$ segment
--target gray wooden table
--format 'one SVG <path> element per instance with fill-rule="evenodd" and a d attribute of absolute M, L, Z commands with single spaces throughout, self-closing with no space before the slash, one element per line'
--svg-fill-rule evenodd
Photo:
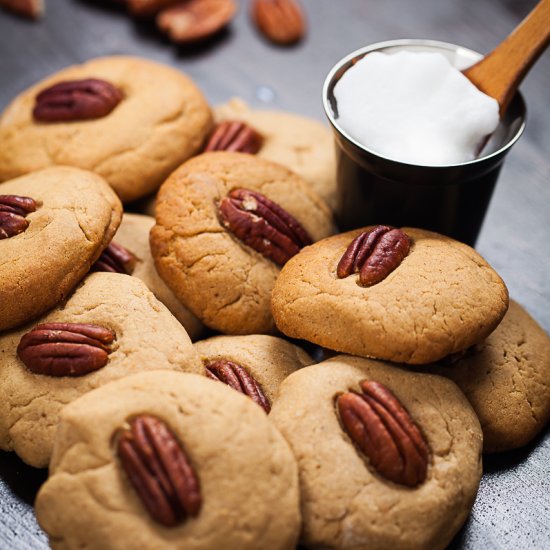
<path fill-rule="evenodd" d="M 534 5 L 535 1 L 499 0 L 303 0 L 310 22 L 308 38 L 295 48 L 275 48 L 260 39 L 248 21 L 248 2 L 240 1 L 240 12 L 228 31 L 201 47 L 178 48 L 168 43 L 151 25 L 133 23 L 121 10 L 107 8 L 108 1 L 48 0 L 47 18 L 34 24 L 0 12 L 0 109 L 4 108 L 13 96 L 37 80 L 61 68 L 100 55 L 127 54 L 143 56 L 175 66 L 195 79 L 213 105 L 238 95 L 256 107 L 279 108 L 322 119 L 321 86 L 327 72 L 335 62 L 349 52 L 369 43 L 396 38 L 431 38 L 460 44 L 486 53 L 508 33 Z M 508 157 L 490 207 L 477 248 L 504 278 L 512 294 L 550 333 L 550 54 L 544 55 L 521 88 L 528 104 L 528 124 L 526 133 Z M 548 431 L 531 446 L 518 451 L 485 458 L 485 471 L 473 513 L 450 547 L 469 549 L 550 549 L 550 436 Z M 47 548 L 47 539 L 36 524 L 32 510 L 33 495 L 47 474 L 25 466 L 13 455 L 0 452 L 0 549 Z"/>

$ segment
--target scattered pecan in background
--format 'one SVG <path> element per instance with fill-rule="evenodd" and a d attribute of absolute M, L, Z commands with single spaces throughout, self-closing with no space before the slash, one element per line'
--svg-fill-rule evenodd
<path fill-rule="evenodd" d="M 98 118 L 108 115 L 119 103 L 123 97 L 122 92 L 109 82 L 99 79 L 91 78 L 87 79 L 61 82 L 42 91 L 37 95 L 33 115 L 36 120 L 46 122 L 72 121 Z"/>
<path fill-rule="evenodd" d="M 115 335 L 112 331 L 101 326 L 92 324 L 70 323 L 47 323 L 38 325 L 22 337 L 17 349 L 18 356 L 28 369 L 35 374 L 54 376 L 81 376 L 104 367 L 108 361 L 108 356 L 111 351 L 108 346 L 114 341 Z"/>
<path fill-rule="evenodd" d="M 369 231 L 359 234 L 351 243 L 342 257 L 337 267 L 337 278 L 344 278 L 359 271 L 359 285 L 364 286 L 371 286 L 385 279 L 391 272 L 397 268 L 410 251 L 410 239 L 403 231 L 380 225 Z"/>
<path fill-rule="evenodd" d="M 112 241 L 102 253 L 91 269 L 91 271 L 102 272 L 108 272 L 126 274 L 131 275 L 135 266 L 136 258 L 134 254 L 121 245 L 120 245 Z"/>
<path fill-rule="evenodd" d="M 312 240 L 304 228 L 296 219 L 280 206 L 259 192 L 246 189 L 234 189 L 221 202 L 219 206 L 219 214 L 223 225 L 245 244 L 249 246 L 267 258 L 282 266 L 303 247 L 311 244 Z"/>
<path fill-rule="evenodd" d="M 4 7 L 18 14 L 31 19 L 36 19 L 42 16 L 44 12 L 44 4 L 43 0 L 0 0 L 0 6 Z"/>
<path fill-rule="evenodd" d="M 226 359 L 219 359 L 205 365 L 206 373 L 209 378 L 223 382 L 235 390 L 248 396 L 256 403 L 263 408 L 266 413 L 270 412 L 271 406 L 260 385 L 255 379 L 245 368 L 238 364 Z"/>
<path fill-rule="evenodd" d="M 255 154 L 261 149 L 263 142 L 263 137 L 255 130 L 244 122 L 238 121 L 223 121 L 216 126 L 209 139 L 204 150 L 205 152 L 212 151 L 229 151 Z"/>
<path fill-rule="evenodd" d="M 426 478 L 430 452 L 427 442 L 408 412 L 393 394 L 382 384 L 372 381 L 365 381 L 360 384 L 363 393 L 347 392 L 338 397 L 337 406 L 340 417 L 345 430 L 355 444 L 367 457 L 371 465 L 380 475 L 393 482 L 412 487 L 422 483 Z"/>
<path fill-rule="evenodd" d="M 184 450 L 172 432 L 164 422 L 150 415 L 143 415 L 133 419 L 130 423 L 130 429 L 122 432 L 118 439 L 117 452 L 123 469 L 130 482 L 153 519 L 167 527 L 175 526 L 189 517 L 198 516 L 202 502 L 199 480 Z"/>
<path fill-rule="evenodd" d="M 169 36 L 170 40 L 177 43 L 187 43 L 203 40 L 215 34 L 229 23 L 237 11 L 237 6 L 233 0 L 186 0 L 171 7 L 164 9 L 157 15 L 156 22 L 158 27 Z"/>
<path fill-rule="evenodd" d="M 305 16 L 300 6 L 296 0 L 253 0 L 252 5 L 252 18 L 257 27 L 268 39 L 277 44 L 286 45 L 294 43 L 300 40 L 305 35 L 306 27 Z"/>
<path fill-rule="evenodd" d="M 140 17 L 148 17 L 153 16 L 163 9 L 183 1 L 181 0 L 125 0 L 124 2 L 127 6 L 129 12 L 133 15 Z"/>
<path fill-rule="evenodd" d="M 28 214 L 36 210 L 36 203 L 33 198 L 14 195 L 0 195 L 0 240 L 12 237 L 23 232 L 27 229 L 29 222 L 25 219 Z"/>

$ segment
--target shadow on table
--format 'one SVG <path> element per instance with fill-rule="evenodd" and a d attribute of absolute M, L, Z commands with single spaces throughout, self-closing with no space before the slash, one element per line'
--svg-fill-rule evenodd
<path fill-rule="evenodd" d="M 47 469 L 37 469 L 27 465 L 20 460 L 15 453 L 8 453 L 0 451 L 0 477 L 17 498 L 32 506 L 40 486 L 46 481 L 48 474 Z"/>

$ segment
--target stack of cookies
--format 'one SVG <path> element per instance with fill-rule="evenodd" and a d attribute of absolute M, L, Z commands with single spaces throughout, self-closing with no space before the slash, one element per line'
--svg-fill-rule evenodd
<path fill-rule="evenodd" d="M 134 57 L 101 58 L 60 72 L 19 95 L 0 117 L 0 278 L 0 446 L 34 467 L 49 467 L 50 476 L 36 498 L 36 514 L 54 549 L 126 549 L 129 535 L 135 548 L 252 549 L 334 548 L 339 549 L 443 549 L 464 523 L 474 502 L 482 472 L 481 453 L 511 450 L 532 441 L 550 419 L 550 339 L 519 305 L 510 301 L 504 281 L 479 254 L 464 244 L 424 230 L 378 225 L 338 234 L 331 214 L 335 203 L 334 162 L 330 132 L 316 122 L 295 115 L 253 110 L 237 99 L 212 111 L 196 85 L 176 70 Z"/>

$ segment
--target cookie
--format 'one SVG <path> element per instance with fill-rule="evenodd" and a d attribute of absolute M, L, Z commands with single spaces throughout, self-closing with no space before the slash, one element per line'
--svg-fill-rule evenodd
<path fill-rule="evenodd" d="M 192 340 L 196 340 L 204 330 L 202 323 L 178 300 L 158 275 L 154 265 L 149 243 L 149 231 L 156 222 L 152 217 L 135 214 L 125 213 L 122 218 L 122 222 L 112 242 L 126 248 L 135 258 L 131 271 L 131 275 L 143 280 L 158 300 L 160 300 L 180 322 L 184 327 Z"/>
<path fill-rule="evenodd" d="M 298 369 L 314 363 L 313 359 L 304 351 L 300 348 L 283 339 L 266 335 L 248 335 L 244 336 L 216 336 L 193 344 L 206 369 L 206 373 L 210 378 L 224 382 L 238 391 L 248 395 L 268 412 L 276 398 L 279 387 L 283 380 Z"/>
<path fill-rule="evenodd" d="M 290 550 L 295 548 L 300 526 L 298 483 L 296 462 L 286 442 L 261 410 L 247 398 L 221 384 L 197 375 L 158 371 L 134 375 L 109 384 L 78 399 L 64 409 L 50 469 L 50 477 L 40 490 L 36 502 L 36 518 L 48 535 L 53 549 L 127 549 L 129 539 L 133 548 L 203 550 L 219 548 L 246 550 Z M 163 439 L 174 442 L 169 457 L 183 454 L 189 466 L 185 473 L 187 491 L 181 489 L 187 517 L 172 503 L 167 510 L 158 504 L 166 501 L 165 497 L 150 498 L 148 508 L 127 475 L 129 468 L 121 441 L 128 435 L 129 424 L 133 427 L 154 425 L 172 434 Z"/>
<path fill-rule="evenodd" d="M 83 64 L 67 68 L 34 85 L 15 98 L 0 117 L 0 182 L 50 165 L 68 165 L 91 170 L 104 177 L 125 203 L 153 192 L 180 163 L 199 151 L 212 124 L 210 109 L 202 94 L 191 80 L 178 70 L 140 58 L 120 56 L 93 59 Z M 91 119 L 53 121 L 37 120 L 32 116 L 38 94 L 61 82 L 89 80 L 100 80 L 114 87 L 111 95 L 118 94 L 119 101 L 109 113 Z"/>
<path fill-rule="evenodd" d="M 482 472 L 481 455 L 482 435 L 479 423 L 469 403 L 453 382 L 439 376 L 415 373 L 371 360 L 346 356 L 339 357 L 299 370 L 287 378 L 282 384 L 270 417 L 290 444 L 298 462 L 303 523 L 301 541 L 307 548 L 433 550 L 445 548 L 467 517 L 475 498 Z"/>
<path fill-rule="evenodd" d="M 386 241 L 386 246 L 396 245 L 396 249 L 381 250 L 382 240 L 377 241 L 375 249 L 363 266 L 376 268 L 347 275 L 347 271 L 338 275 L 343 262 L 349 264 L 350 244 L 367 230 L 369 239 L 384 226 L 347 232 L 324 240 L 305 249 L 286 264 L 273 290 L 272 309 L 277 326 L 287 336 L 304 339 L 330 349 L 355 355 L 378 358 L 407 364 L 421 364 L 433 362 L 449 354 L 463 350 L 481 341 L 494 330 L 504 315 L 508 306 L 508 293 L 504 282 L 482 257 L 470 247 L 438 234 L 418 229 L 402 228 L 410 244 L 410 250 L 399 263 L 399 243 Z M 362 276 L 376 273 L 384 275 L 379 282 L 365 281 L 369 286 L 361 286 Z M 389 266 L 388 259 L 395 269 L 388 274 L 379 268 Z M 386 237 L 403 234 L 394 230 Z M 381 262 L 384 252 L 388 256 Z M 386 239 L 385 228 L 381 234 Z"/>
<path fill-rule="evenodd" d="M 90 275 L 68 300 L 38 321 L 18 330 L 0 335 L 0 371 L 2 379 L 0 386 L 0 448 L 7 451 L 15 451 L 26 463 L 36 467 L 47 467 L 50 458 L 54 436 L 60 413 L 64 406 L 81 395 L 108 382 L 145 370 L 166 369 L 203 373 L 202 366 L 185 330 L 139 279 L 118 274 L 96 273 Z M 114 338 L 104 338 L 100 333 L 97 338 L 82 337 L 98 334 L 98 330 L 110 332 Z M 50 323 L 70 323 L 63 332 L 58 325 L 39 327 Z M 90 334 L 82 324 L 95 326 Z"/>
<path fill-rule="evenodd" d="M 279 163 L 287 167 L 310 183 L 321 198 L 323 198 L 333 210 L 336 205 L 336 169 L 335 146 L 331 131 L 317 120 L 287 112 L 251 109 L 243 100 L 234 98 L 227 103 L 217 106 L 214 110 L 214 117 L 217 122 L 232 120 L 245 122 L 257 131 L 263 138 L 263 143 L 257 155 L 261 158 Z"/>
<path fill-rule="evenodd" d="M 510 300 L 510 307 L 502 322 L 487 339 L 464 353 L 464 357 L 449 358 L 446 365 L 431 370 L 452 379 L 468 398 L 480 421 L 484 439 L 484 452 L 499 452 L 514 449 L 525 445 L 535 438 L 550 420 L 550 338 L 532 317 L 516 302 Z"/>
<path fill-rule="evenodd" d="M 117 197 L 102 178 L 91 172 L 69 167 L 52 167 L 0 184 L 0 236 L 8 230 L 0 240 L 0 331 L 20 325 L 52 308 L 66 296 L 89 270 L 91 266 L 112 238 L 121 220 L 122 206 Z M 22 200 L 32 204 L 21 210 Z M 15 209 L 19 214 L 7 211 Z"/>
<path fill-rule="evenodd" d="M 158 273 L 178 298 L 208 327 L 229 334 L 272 333 L 275 329 L 270 309 L 270 294 L 280 270 L 279 262 L 284 262 L 290 253 L 298 251 L 305 241 L 304 231 L 312 242 L 330 235 L 334 230 L 331 213 L 326 205 L 301 178 L 280 165 L 243 153 L 213 152 L 194 157 L 172 174 L 160 189 L 156 209 L 156 223 L 151 232 L 151 247 Z M 258 214 L 259 209 L 268 210 L 266 214 Z"/>

